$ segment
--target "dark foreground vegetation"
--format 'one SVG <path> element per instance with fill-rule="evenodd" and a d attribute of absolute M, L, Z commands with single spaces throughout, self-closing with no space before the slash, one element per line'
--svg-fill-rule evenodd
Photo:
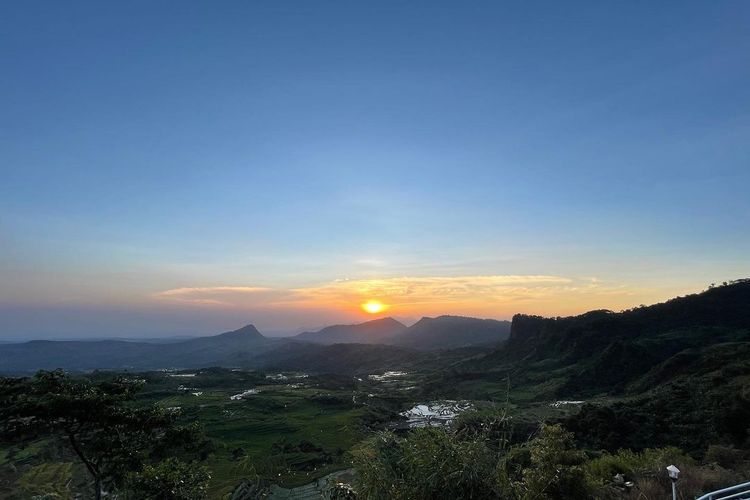
<path fill-rule="evenodd" d="M 409 355 L 400 349 L 344 344 L 317 347 L 308 354 L 277 358 L 277 370 L 212 368 L 134 373 L 99 372 L 68 374 L 58 371 L 0 379 L 0 498 L 89 498 L 116 494 L 118 498 L 188 499 L 225 498 L 237 500 L 278 496 L 277 486 L 296 487 L 347 468 L 356 471 L 352 489 L 332 482 L 324 491 L 333 498 L 409 499 L 504 498 L 514 499 L 665 498 L 671 490 L 664 468 L 673 463 L 683 471 L 678 486 L 679 498 L 688 499 L 707 491 L 750 480 L 750 282 L 745 280 L 714 287 L 700 294 L 623 312 L 597 311 L 570 318 L 515 316 L 508 341 L 496 347 L 475 347 Z M 446 427 L 410 429 L 400 413 L 418 403 L 457 399 L 472 407 Z"/>
<path fill-rule="evenodd" d="M 209 475 L 206 469 L 193 464 L 197 459 L 205 459 L 211 447 L 196 425 L 177 425 L 175 412 L 153 405 L 132 405 L 140 382 L 119 377 L 109 381 L 96 383 L 68 378 L 62 371 L 39 373 L 31 379 L 0 379 L 0 431 L 5 442 L 22 443 L 47 438 L 66 445 L 84 467 L 90 477 L 94 498 L 101 499 L 103 490 L 120 492 L 123 498 L 199 498 L 204 496 Z"/>
<path fill-rule="evenodd" d="M 511 426 L 509 422 L 495 418 L 493 423 L 485 422 L 482 427 L 467 431 L 465 419 L 459 420 L 452 430 L 429 428 L 417 429 L 402 437 L 389 433 L 383 433 L 366 441 L 352 452 L 359 477 L 358 492 L 364 498 L 383 500 L 390 499 L 440 498 L 507 499 L 527 500 L 536 499 L 665 499 L 671 490 L 671 484 L 665 473 L 666 466 L 675 464 L 682 472 L 679 488 L 679 499 L 691 499 L 702 493 L 742 482 L 750 475 L 747 451 L 728 446 L 710 445 L 697 459 L 676 447 L 648 448 L 638 451 L 621 449 L 614 453 L 578 447 L 574 435 L 561 424 L 541 424 L 531 439 L 513 444 L 493 430 L 492 425 Z M 467 419 L 476 419 L 469 426 L 478 424 L 475 416 L 471 415 Z"/>

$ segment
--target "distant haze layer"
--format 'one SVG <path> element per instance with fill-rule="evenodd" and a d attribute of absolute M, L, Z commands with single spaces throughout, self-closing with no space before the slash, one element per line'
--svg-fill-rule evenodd
<path fill-rule="evenodd" d="M 140 300 L 118 305 L 90 303 L 67 303 L 0 306 L 0 338 L 19 340 L 38 338 L 75 338 L 119 336 L 138 337 L 209 334 L 250 322 L 271 335 L 291 335 L 327 324 L 355 322 L 391 315 L 409 324 L 419 317 L 451 314 L 507 320 L 518 312 L 549 316 L 568 315 L 599 308 L 625 309 L 642 304 L 657 302 L 671 296 L 697 291 L 702 288 L 675 289 L 670 287 L 632 287 L 603 283 L 595 279 L 577 279 L 549 276 L 473 276 L 440 278 L 402 278 L 367 280 L 342 280 L 314 287 L 288 289 L 264 287 L 236 286 L 177 288 L 154 293 Z M 376 315 L 369 313 L 360 306 L 373 297 L 383 302 L 384 310 Z"/>

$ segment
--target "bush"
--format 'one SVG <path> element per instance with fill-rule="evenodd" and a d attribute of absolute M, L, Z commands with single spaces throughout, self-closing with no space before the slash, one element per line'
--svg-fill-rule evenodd
<path fill-rule="evenodd" d="M 639 453 L 631 450 L 620 450 L 614 454 L 605 454 L 586 463 L 585 468 L 588 485 L 599 492 L 607 491 L 611 493 L 597 495 L 612 497 L 613 479 L 616 474 L 624 474 L 626 481 L 635 481 L 636 490 L 644 489 L 649 491 L 660 490 L 666 477 L 665 468 L 671 464 L 675 464 L 682 470 L 694 463 L 692 459 L 677 448 L 673 447 L 654 449 L 646 449 Z M 652 498 L 644 492 L 642 498 Z"/>
<path fill-rule="evenodd" d="M 678 499 L 691 499 L 703 493 L 738 483 L 743 477 L 715 465 L 697 467 L 693 459 L 677 448 L 668 447 L 656 449 L 646 449 L 639 453 L 628 450 L 621 450 L 614 454 L 607 454 L 586 463 L 585 468 L 590 487 L 597 491 L 597 498 L 627 498 L 625 488 L 614 488 L 613 479 L 615 474 L 625 474 L 626 480 L 634 482 L 633 492 L 639 499 L 667 498 L 671 490 L 671 483 L 665 470 L 668 465 L 674 464 L 681 470 L 680 479 L 677 485 Z M 721 455 L 728 451 L 721 446 L 711 452 Z"/>
<path fill-rule="evenodd" d="M 704 456 L 704 461 L 707 463 L 713 463 L 727 469 L 732 469 L 742 462 L 745 454 L 740 450 L 738 450 L 731 446 L 710 445 L 707 450 Z"/>
<path fill-rule="evenodd" d="M 589 498 L 625 499 L 630 498 L 651 499 L 666 498 L 672 490 L 665 468 L 672 463 L 682 470 L 677 487 L 679 499 L 689 499 L 703 493 L 740 482 L 743 477 L 714 464 L 697 466 L 691 457 L 677 447 L 650 448 L 640 451 L 620 450 L 615 453 L 592 453 L 593 459 L 575 447 L 574 436 L 560 425 L 542 425 L 536 437 L 529 442 L 506 449 L 507 440 L 506 423 L 475 413 L 459 420 L 452 430 L 429 428 L 413 430 L 405 438 L 386 431 L 359 446 L 353 453 L 355 467 L 359 475 L 357 491 L 361 498 L 378 500 L 510 498 L 516 500 L 583 500 Z M 706 453 L 707 460 L 726 463 L 742 459 L 742 453 L 732 448 L 713 446 Z M 613 481 L 617 474 L 625 475 L 625 480 Z"/>
<path fill-rule="evenodd" d="M 400 438 L 389 432 L 381 433 L 377 437 L 366 442 L 353 451 L 354 462 L 358 475 L 357 491 L 362 497 L 375 500 L 408 500 L 422 498 L 454 500 L 460 498 L 485 499 L 498 498 L 497 484 L 493 472 L 498 459 L 482 440 L 460 440 L 454 433 L 441 429 L 426 428 L 413 430 L 404 438 Z"/>
<path fill-rule="evenodd" d="M 508 449 L 513 439 L 513 429 L 511 425 L 506 411 L 495 409 L 481 411 L 470 411 L 459 414 L 452 424 L 452 428 L 456 435 L 463 440 L 481 439 L 492 449 L 498 452 L 502 452 Z"/>
<path fill-rule="evenodd" d="M 681 471 L 680 478 L 677 484 L 677 499 L 682 500 L 692 500 L 705 493 L 741 482 L 742 478 L 724 469 L 708 467 L 699 467 L 692 465 L 680 467 Z M 669 498 L 671 490 L 671 482 L 668 478 L 666 473 L 662 472 L 660 474 L 642 477 L 637 480 L 634 488 L 638 498 L 653 499 Z"/>
<path fill-rule="evenodd" d="M 598 458 L 591 460 L 586 464 L 585 468 L 588 479 L 593 484 L 598 486 L 610 483 L 616 474 L 623 474 L 631 480 L 634 476 L 636 471 L 640 468 L 642 464 L 640 455 L 630 450 L 621 450 L 614 454 L 605 454 Z"/>
<path fill-rule="evenodd" d="M 143 500 L 197 500 L 206 498 L 206 489 L 210 476 L 205 467 L 183 462 L 170 458 L 154 466 L 148 465 L 140 472 L 130 477 L 128 492 L 128 498 Z"/>
<path fill-rule="evenodd" d="M 531 499 L 544 500 L 562 500 L 585 499 L 591 496 L 583 466 L 586 460 L 585 454 L 574 447 L 573 434 L 567 431 L 560 425 L 548 425 L 542 424 L 539 435 L 528 444 L 528 455 L 518 449 L 508 454 L 499 466 L 499 476 L 505 496 L 522 500 Z M 528 466 L 520 468 L 510 461 L 520 464 L 527 461 Z"/>

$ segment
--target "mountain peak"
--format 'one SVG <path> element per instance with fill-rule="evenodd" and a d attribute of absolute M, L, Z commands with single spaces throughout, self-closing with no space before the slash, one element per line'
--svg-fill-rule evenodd
<path fill-rule="evenodd" d="M 318 331 L 312 332 L 305 332 L 298 335 L 294 338 L 301 340 L 325 344 L 344 343 L 382 343 L 406 330 L 406 326 L 391 317 L 385 317 L 357 324 L 347 325 L 335 325 L 326 327 Z"/>
<path fill-rule="evenodd" d="M 511 322 L 450 315 L 442 315 L 437 317 L 423 317 L 409 328 L 404 334 L 393 340 L 395 344 L 420 349 L 441 349 L 501 342 L 508 337 Z"/>
<path fill-rule="evenodd" d="M 423 325 L 433 323 L 467 323 L 484 322 L 488 323 L 493 322 L 498 322 L 498 320 L 487 319 L 456 315 L 446 315 L 448 314 L 432 317 L 428 316 L 424 316 L 413 325 L 414 326 L 421 324 Z"/>
<path fill-rule="evenodd" d="M 406 327 L 402 323 L 392 317 L 388 316 L 388 317 L 379 318 L 361 323 L 358 325 L 388 325 Z"/>
<path fill-rule="evenodd" d="M 253 324 L 248 324 L 238 329 L 220 334 L 220 336 L 233 337 L 245 337 L 262 338 L 263 336 L 257 329 Z"/>

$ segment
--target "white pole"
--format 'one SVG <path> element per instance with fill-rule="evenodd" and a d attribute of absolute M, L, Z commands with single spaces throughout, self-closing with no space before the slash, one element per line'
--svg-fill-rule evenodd
<path fill-rule="evenodd" d="M 672 483 L 672 496 L 673 500 L 677 500 L 676 489 L 676 481 L 673 480 Z"/>

